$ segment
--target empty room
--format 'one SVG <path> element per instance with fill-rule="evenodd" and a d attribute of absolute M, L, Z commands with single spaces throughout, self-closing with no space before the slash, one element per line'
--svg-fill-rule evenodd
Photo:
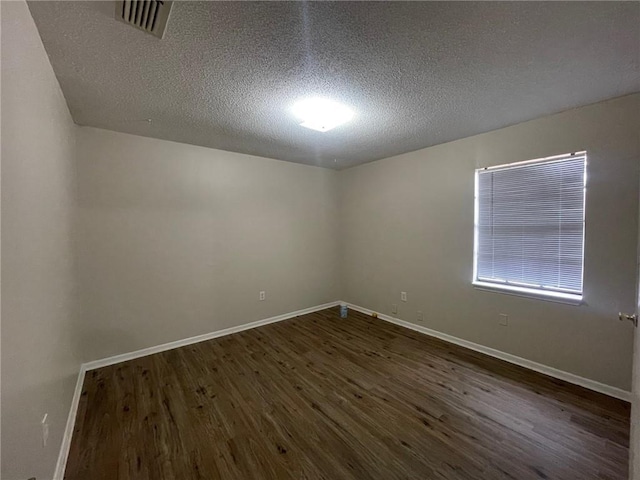
<path fill-rule="evenodd" d="M 0 475 L 3 480 L 401 480 L 640 480 L 640 334 L 638 330 L 640 210 L 640 2 L 163 1 L 159 0 L 90 1 L 4 0 L 0 2 L 1 287 L 0 306 Z"/>

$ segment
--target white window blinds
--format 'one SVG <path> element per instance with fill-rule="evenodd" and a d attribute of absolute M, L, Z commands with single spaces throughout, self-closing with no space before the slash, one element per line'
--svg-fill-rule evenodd
<path fill-rule="evenodd" d="M 582 152 L 543 160 L 477 170 L 476 178 L 475 283 L 483 283 L 515 289 L 555 292 L 555 296 L 581 297 L 583 276 L 585 181 L 586 177 L 586 153 Z"/>

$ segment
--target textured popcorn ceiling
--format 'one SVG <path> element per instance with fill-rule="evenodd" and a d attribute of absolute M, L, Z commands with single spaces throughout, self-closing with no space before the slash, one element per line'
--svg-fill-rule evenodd
<path fill-rule="evenodd" d="M 163 41 L 114 20 L 114 2 L 61 2 L 33 1 L 29 5 L 74 118 L 79 124 L 314 165 L 342 168 L 487 131 L 575 107 L 640 90 L 640 2 L 609 2 L 460 2 L 175 2 Z M 325 134 L 300 127 L 289 111 L 296 100 L 318 94 L 346 104 L 357 112 L 353 121 Z"/>

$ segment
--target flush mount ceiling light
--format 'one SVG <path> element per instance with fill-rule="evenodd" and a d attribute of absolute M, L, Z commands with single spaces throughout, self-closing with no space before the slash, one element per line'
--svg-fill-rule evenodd
<path fill-rule="evenodd" d="M 353 111 L 347 107 L 338 103 L 322 98 L 312 98 L 300 101 L 294 105 L 292 110 L 294 115 L 301 121 L 300 125 L 304 127 L 323 132 L 328 131 L 351 120 L 354 115 Z"/>

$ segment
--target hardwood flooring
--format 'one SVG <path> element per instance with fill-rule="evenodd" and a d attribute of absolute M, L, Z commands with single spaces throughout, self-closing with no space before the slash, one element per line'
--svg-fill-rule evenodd
<path fill-rule="evenodd" d="M 249 479 L 582 479 L 626 479 L 628 462 L 629 404 L 352 311 L 347 320 L 340 319 L 336 308 L 88 372 L 85 380 L 65 476 L 68 480 Z"/>

